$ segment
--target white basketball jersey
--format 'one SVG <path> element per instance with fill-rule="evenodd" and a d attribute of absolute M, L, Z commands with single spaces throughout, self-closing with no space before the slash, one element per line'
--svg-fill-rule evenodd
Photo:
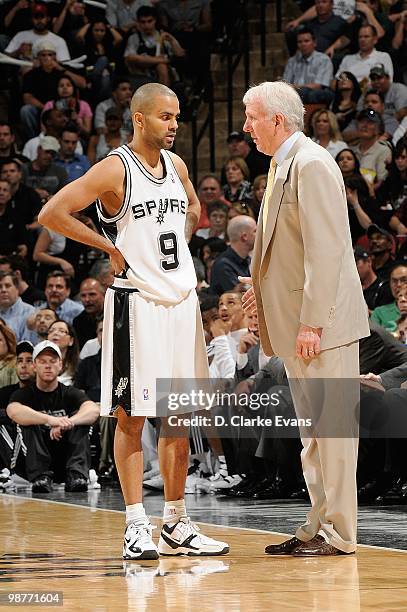
<path fill-rule="evenodd" d="M 109 155 L 118 155 L 122 161 L 125 169 L 125 192 L 122 206 L 114 217 L 107 217 L 99 200 L 96 204 L 102 229 L 106 237 L 111 240 L 121 252 L 128 265 L 125 274 L 115 278 L 114 287 L 136 287 L 144 297 L 173 304 L 178 303 L 187 297 L 190 291 L 196 287 L 196 274 L 184 233 L 188 201 L 187 195 L 169 153 L 164 150 L 160 151 L 163 168 L 163 177 L 159 179 L 150 174 L 127 144 L 112 151 Z"/>

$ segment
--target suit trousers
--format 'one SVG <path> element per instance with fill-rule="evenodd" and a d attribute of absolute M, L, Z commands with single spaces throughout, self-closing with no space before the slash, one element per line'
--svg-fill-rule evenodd
<path fill-rule="evenodd" d="M 345 553 L 354 552 L 356 548 L 357 520 L 357 490 L 356 477 L 358 446 L 359 402 L 360 390 L 359 379 L 359 342 L 326 350 L 312 360 L 306 360 L 295 357 L 283 358 L 298 419 L 312 419 L 312 428 L 299 426 L 303 448 L 301 458 L 304 476 L 311 500 L 311 509 L 304 524 L 296 531 L 296 537 L 306 542 L 317 534 L 321 535 L 331 544 Z"/>

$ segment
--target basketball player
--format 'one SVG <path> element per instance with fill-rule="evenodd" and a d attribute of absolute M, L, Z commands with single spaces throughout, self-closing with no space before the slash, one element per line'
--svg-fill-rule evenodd
<path fill-rule="evenodd" d="M 164 482 L 165 503 L 162 529 L 158 549 L 152 539 L 152 529 L 142 503 L 143 463 L 141 437 L 145 417 L 156 415 L 155 387 L 157 378 L 178 379 L 209 378 L 204 338 L 195 288 L 197 280 L 187 243 L 200 217 L 200 204 L 189 179 L 185 162 L 170 152 L 176 134 L 179 103 L 173 91 L 163 85 L 153 83 L 139 87 L 130 103 L 135 136 L 131 142 L 114 150 L 82 177 L 63 188 L 42 209 L 39 220 L 45 226 L 66 236 L 108 253 L 115 272 L 114 284 L 106 293 L 103 337 L 101 414 L 117 416 L 114 448 L 116 464 L 126 506 L 126 526 L 123 551 L 124 559 L 157 559 L 159 554 L 220 555 L 229 552 L 227 544 L 203 536 L 187 516 L 184 499 L 189 450 L 188 436 L 176 436 L 165 418 L 161 419 L 160 436 L 158 447 L 160 467 Z M 75 218 L 75 214 L 96 200 L 104 236 L 97 234 Z"/>

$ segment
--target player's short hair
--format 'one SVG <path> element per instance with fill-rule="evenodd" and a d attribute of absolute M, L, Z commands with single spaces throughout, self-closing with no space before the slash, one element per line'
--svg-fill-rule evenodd
<path fill-rule="evenodd" d="M 305 110 L 300 97 L 295 88 L 290 84 L 283 81 L 276 81 L 274 82 L 264 82 L 249 89 L 243 97 L 243 103 L 246 105 L 257 100 L 261 103 L 266 114 L 270 118 L 279 113 L 284 116 L 289 129 L 301 131 L 304 129 L 304 114 Z"/>
<path fill-rule="evenodd" d="M 138 88 L 133 95 L 130 106 L 131 116 L 136 112 L 146 112 L 146 111 L 157 96 L 164 96 L 177 98 L 175 92 L 165 85 L 158 83 L 147 83 Z"/>

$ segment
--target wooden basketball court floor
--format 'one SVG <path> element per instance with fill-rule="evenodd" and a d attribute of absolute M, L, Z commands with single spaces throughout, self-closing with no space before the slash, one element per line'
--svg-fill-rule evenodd
<path fill-rule="evenodd" d="M 269 543 L 282 541 L 285 535 L 263 530 L 206 524 L 200 524 L 207 534 L 230 543 L 231 554 L 219 557 L 193 558 L 184 557 L 162 558 L 157 561 L 123 562 L 121 556 L 124 516 L 122 511 L 78 505 L 71 503 L 4 494 L 0 498 L 1 517 L 0 528 L 0 609 L 8 608 L 8 593 L 58 593 L 64 597 L 62 608 L 68 610 L 113 611 L 129 610 L 139 612 L 155 611 L 244 612 L 295 610 L 326 612 L 407 610 L 407 551 L 361 545 L 356 555 L 314 559 L 297 559 L 289 557 L 271 557 L 264 554 L 264 547 Z M 160 519 L 153 519 L 156 537 L 159 533 Z M 26 605 L 18 605 L 19 609 L 32 609 Z"/>

